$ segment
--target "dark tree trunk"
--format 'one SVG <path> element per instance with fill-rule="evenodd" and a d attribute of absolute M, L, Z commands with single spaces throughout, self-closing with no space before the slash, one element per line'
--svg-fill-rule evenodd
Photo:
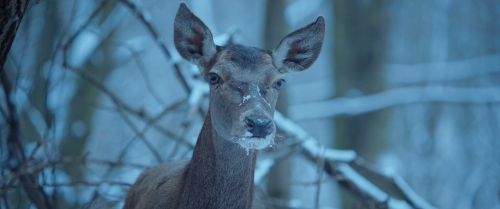
<path fill-rule="evenodd" d="M 276 1 L 267 1 L 266 16 L 264 43 L 264 49 L 273 50 L 288 33 L 288 26 L 285 20 L 284 11 L 286 4 L 286 2 L 282 0 Z M 289 198 L 290 185 L 289 187 L 290 173 L 290 163 L 289 159 L 285 159 L 278 163 L 272 166 L 268 174 L 267 189 L 268 195 L 274 199 L 278 198 L 287 201 Z M 286 97 L 287 91 L 286 87 L 281 89 L 281 90 L 276 107 L 277 110 L 286 115 L 286 109 L 288 105 Z M 279 208 L 278 205 L 273 205 L 275 206 Z M 279 137 L 277 140 L 281 140 Z"/>
<path fill-rule="evenodd" d="M 1 73 L 9 51 L 16 34 L 18 28 L 26 10 L 29 2 L 29 0 L 1 0 L 0 3 L 0 73 Z"/>
<path fill-rule="evenodd" d="M 3 73 L 3 67 L 5 63 L 12 44 L 21 21 L 28 6 L 29 0 L 0 0 L 0 68 L 1 84 L 6 95 L 8 99 L 12 89 L 11 83 L 8 78 L 7 74 Z M 9 161 L 9 169 L 13 172 L 18 172 L 25 163 L 26 157 L 20 136 L 19 122 L 15 105 L 11 101 L 7 99 L 6 103 L 8 108 L 9 114 L 7 121 L 10 129 L 7 138 Z M 19 181 L 30 201 L 40 209 L 45 209 L 52 208 L 51 204 L 47 196 L 37 182 L 37 178 L 36 174 L 30 174 L 28 175 L 22 175 L 19 177 Z"/>
<path fill-rule="evenodd" d="M 353 97 L 377 93 L 384 90 L 384 81 L 382 75 L 382 66 L 385 56 L 385 50 L 386 24 L 385 13 L 388 3 L 383 1 L 360 1 L 341 0 L 333 1 L 335 20 L 333 24 L 334 28 L 334 48 L 335 70 L 336 97 Z M 385 146 L 387 116 L 387 111 L 380 111 L 352 116 L 346 115 L 335 117 L 336 149 L 353 149 L 362 157 L 370 161 L 374 161 L 377 153 Z M 345 191 L 341 189 L 343 204 L 343 208 L 352 208 L 351 203 L 359 200 L 352 201 Z"/>

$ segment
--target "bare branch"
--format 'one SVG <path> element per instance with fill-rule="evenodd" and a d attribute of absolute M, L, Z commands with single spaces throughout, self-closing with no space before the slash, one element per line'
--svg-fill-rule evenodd
<path fill-rule="evenodd" d="M 63 61 L 63 65 L 66 66 L 67 64 L 66 53 L 69 47 L 73 43 L 75 39 L 83 30 L 89 26 L 91 22 L 98 13 L 103 9 L 107 2 L 110 2 L 107 0 L 102 0 L 101 4 L 95 9 L 87 20 L 69 39 L 64 45 L 63 48 L 63 53 L 64 53 L 63 57 L 64 57 Z"/>
<path fill-rule="evenodd" d="M 0 182 L 11 180 L 19 177 L 20 176 L 29 174 L 36 173 L 48 167 L 65 163 L 80 163 L 85 164 L 89 163 L 106 165 L 113 166 L 132 166 L 138 168 L 145 168 L 149 167 L 149 166 L 132 163 L 127 163 L 120 161 L 115 162 L 115 161 L 102 160 L 98 159 L 83 158 L 73 157 L 62 157 L 55 160 L 51 160 L 46 162 L 37 164 L 29 167 L 23 168 L 15 172 L 10 173 L 0 177 Z"/>
<path fill-rule="evenodd" d="M 142 132 L 138 130 L 129 118 L 121 111 L 119 111 L 120 115 L 127 124 L 143 142 L 147 147 L 153 154 L 159 163 L 162 163 L 163 161 L 161 157 L 157 151 L 151 143 L 147 140 Z"/>
<path fill-rule="evenodd" d="M 174 146 L 168 158 L 168 160 L 172 159 L 174 157 L 178 150 L 178 148 L 181 142 L 185 140 L 182 140 L 187 136 L 189 128 L 190 128 L 190 125 L 184 127 L 184 130 L 180 138 L 176 141 Z"/>
<path fill-rule="evenodd" d="M 319 156 L 317 159 L 318 175 L 318 179 L 316 184 L 317 186 L 316 197 L 316 201 L 315 201 L 317 209 L 319 208 L 319 204 L 321 187 L 323 172 L 325 164 L 324 153 L 325 155 L 326 148 L 322 147 L 321 151 L 319 152 Z"/>
<path fill-rule="evenodd" d="M 31 188 L 46 187 L 69 187 L 79 185 L 92 186 L 97 187 L 102 185 L 105 184 L 115 186 L 113 185 L 130 187 L 133 185 L 126 183 L 122 182 L 110 181 L 94 182 L 90 182 L 81 180 L 77 181 L 74 181 L 61 183 L 45 184 L 37 185 Z M 23 187 L 25 186 L 20 186 Z"/>
<path fill-rule="evenodd" d="M 12 0 L 8 1 L 2 1 L 2 7 L 0 7 L 0 13 L 2 14 L 0 17 L 0 21 L 2 24 L 0 30 L 0 75 L 4 74 L 3 73 L 3 67 L 7 58 L 9 52 L 15 37 L 19 26 L 27 8 L 30 0 Z"/>
<path fill-rule="evenodd" d="M 79 75 L 87 81 L 94 85 L 109 97 L 110 97 L 113 102 L 117 107 L 118 109 L 122 108 L 128 112 L 134 114 L 139 118 L 145 121 L 149 120 L 151 118 L 143 111 L 135 110 L 123 102 L 115 95 L 101 82 L 96 78 L 86 72 L 79 69 L 68 66 L 66 68 Z M 155 123 L 152 123 L 154 127 L 162 133 L 166 135 L 171 138 L 173 138 L 180 141 L 187 146 L 192 148 L 194 146 L 174 134 L 166 129 L 160 126 Z"/>
<path fill-rule="evenodd" d="M 2 116 L 2 120 L 3 120 L 7 122 L 8 121 L 8 117 L 6 112 L 4 110 L 2 106 L 0 106 L 0 112 Z"/>
<path fill-rule="evenodd" d="M 317 162 L 321 156 L 322 149 L 324 149 L 324 158 L 325 162 L 324 171 L 338 180 L 341 186 L 345 187 L 362 200 L 366 204 L 370 204 L 376 207 L 388 206 L 391 208 L 398 208 L 412 206 L 418 208 L 435 208 L 428 203 L 405 184 L 400 182 L 399 185 L 389 181 L 383 181 L 385 188 L 392 185 L 397 187 L 397 197 L 405 200 L 408 204 L 400 200 L 393 198 L 362 176 L 347 163 L 356 164 L 357 166 L 370 171 L 372 175 L 377 175 L 384 176 L 371 169 L 367 168 L 365 164 L 361 164 L 362 161 L 356 160 L 361 158 L 357 157 L 355 152 L 351 150 L 337 150 L 324 148 L 311 136 L 304 130 L 292 121 L 275 110 L 274 121 L 278 129 L 282 131 L 290 137 L 295 137 L 300 141 L 301 152 L 305 157 L 313 162 Z M 405 180 L 397 179 L 403 182 Z"/>
<path fill-rule="evenodd" d="M 301 144 L 301 148 L 303 149 L 302 153 L 310 158 L 315 158 L 319 157 L 320 150 L 323 146 L 318 143 L 316 139 L 315 139 L 299 126 L 289 119 L 284 117 L 279 111 L 275 111 L 274 117 L 274 121 L 277 127 L 285 133 L 290 137 L 298 138 Z M 344 150 L 326 149 L 325 151 L 324 158 L 332 161 L 349 162 L 356 158 L 356 153 L 352 150 Z"/>
<path fill-rule="evenodd" d="M 184 100 L 183 100 L 172 105 L 164 110 L 159 114 L 155 117 L 147 121 L 147 123 L 140 133 L 143 134 L 150 128 L 152 124 L 156 124 L 155 122 L 160 119 L 165 115 L 172 110 L 177 108 L 186 101 Z M 122 150 L 118 156 L 118 162 L 122 161 L 122 160 L 125 156 L 125 155 L 129 148 L 138 137 L 137 135 L 133 137 L 128 141 L 127 142 Z M 116 166 L 117 165 L 111 165 L 103 176 L 102 180 L 103 179 L 107 179 L 112 172 Z M 94 192 L 94 193 L 93 197 L 89 204 L 89 205 L 98 198 L 99 194 L 97 190 L 97 188 Z M 191 147 L 193 146 L 189 144 Z"/>
<path fill-rule="evenodd" d="M 147 121 L 147 123 L 140 133 L 135 136 L 128 141 L 122 151 L 119 155 L 118 160 L 121 160 L 125 155 L 125 154 L 129 147 L 132 143 L 139 135 L 139 134 L 143 135 L 151 126 L 152 124 L 156 124 L 154 123 L 161 118 L 167 113 L 172 110 L 176 108 L 185 102 L 186 101 L 180 101 L 167 108 L 163 111 L 157 116 Z M 192 145 L 188 143 L 190 146 L 191 149 L 192 147 Z M 181 142 L 185 142 L 183 139 Z M 182 139 L 180 136 L 179 139 Z M 178 142 L 179 140 L 175 141 Z"/>
<path fill-rule="evenodd" d="M 139 55 L 138 56 L 137 52 L 130 48 L 130 46 L 128 47 L 134 58 L 134 60 L 136 60 L 137 65 L 146 85 L 146 87 L 148 91 L 158 103 L 159 104 L 161 105 L 165 103 L 161 98 L 154 88 L 152 87 L 150 79 L 148 74 L 146 70 L 143 62 Z"/>
<path fill-rule="evenodd" d="M 254 187 L 259 193 L 264 201 L 265 205 L 265 208 L 271 209 L 275 208 L 272 201 L 266 192 L 261 188 L 256 186 L 257 187 Z"/>
<path fill-rule="evenodd" d="M 317 186 L 318 182 L 317 180 L 315 181 L 290 181 L 289 183 L 291 184 L 305 186 Z M 320 181 L 321 184 L 329 182 L 332 180 L 335 180 L 335 178 L 331 176 L 325 178 Z M 326 164 L 326 161 L 325 162 Z"/>
<path fill-rule="evenodd" d="M 261 160 L 257 162 L 257 166 L 254 173 L 254 185 L 258 185 L 262 180 L 267 173 L 269 173 L 269 171 L 271 168 L 275 163 L 274 159 L 268 158 L 270 159 L 267 159 Z"/>
<path fill-rule="evenodd" d="M 133 13 L 140 19 L 150 32 L 153 37 L 155 41 L 160 47 L 161 49 L 165 54 L 168 60 L 172 61 L 173 66 L 175 70 L 176 74 L 181 82 L 181 83 L 185 90 L 189 91 L 189 86 L 187 82 L 181 72 L 181 70 L 179 64 L 180 57 L 179 55 L 176 59 L 172 59 L 172 55 L 165 44 L 163 39 L 160 36 L 157 29 L 154 27 L 152 25 L 149 18 L 148 19 L 144 13 L 145 10 L 140 9 L 135 3 L 130 0 L 119 0 L 132 10 Z"/>
<path fill-rule="evenodd" d="M 25 162 L 24 162 L 22 166 L 24 167 L 27 163 L 28 162 L 32 159 L 33 159 L 33 158 L 37 151 L 41 146 L 42 145 L 45 143 L 41 141 L 37 141 L 36 145 L 35 146 L 31 152 L 29 156 Z"/>
<path fill-rule="evenodd" d="M 407 200 L 409 204 L 416 208 L 436 208 L 433 206 L 417 194 L 406 182 L 398 173 L 393 173 L 390 175 L 381 174 L 383 173 L 373 165 L 359 157 L 350 163 L 349 163 L 352 168 L 362 175 L 368 178 L 372 182 L 387 191 L 390 195 L 402 199 Z"/>
<path fill-rule="evenodd" d="M 358 173 L 353 169 L 346 163 L 338 163 L 335 167 L 336 170 L 340 172 L 345 180 L 343 181 L 349 181 L 353 183 L 358 187 L 360 191 L 368 195 L 379 203 L 387 203 L 389 208 L 410 208 L 410 205 L 405 202 L 401 200 L 398 200 L 390 196 Z M 430 207 L 433 208 L 435 207 Z"/>
<path fill-rule="evenodd" d="M 145 116 L 143 112 L 135 110 L 122 102 L 118 97 L 117 97 L 101 82 L 98 79 L 84 71 L 76 68 L 74 68 L 68 65 L 66 65 L 67 69 L 68 69 L 77 74 L 92 84 L 105 93 L 108 97 L 110 97 L 113 102 L 118 108 L 122 108 L 129 112 L 134 114 L 140 117 L 140 118 L 144 118 Z"/>
<path fill-rule="evenodd" d="M 73 104 L 82 103 L 90 106 L 96 109 L 104 110 L 114 112 L 118 112 L 118 110 L 116 107 L 112 107 L 101 104 L 100 104 L 97 102 L 95 102 L 83 97 L 78 97 L 71 103 Z"/>
<path fill-rule="evenodd" d="M 9 169 L 14 172 L 18 172 L 24 166 L 22 166 L 25 162 L 27 160 L 24 152 L 24 148 L 20 138 L 20 130 L 16 107 L 14 103 L 9 99 L 7 99 L 7 103 L 8 109 L 10 113 L 10 117 L 7 119 L 10 129 L 7 139 L 8 147 Z M 24 188 L 24 190 L 31 201 L 33 201 L 38 208 L 42 209 L 47 208 L 47 209 L 52 208 L 52 204 L 43 189 L 36 189 Z M 36 175 L 30 174 L 25 174 L 15 177 L 19 179 L 21 185 L 37 185 Z M 11 91 L 12 87 L 10 82 L 6 74 L 0 74 L 1 82 L 6 98 L 10 98 Z"/>
<path fill-rule="evenodd" d="M 209 95 L 210 91 L 208 84 L 203 81 L 199 80 L 194 80 L 193 85 L 189 95 L 188 102 L 188 103 L 190 107 L 187 114 L 186 118 L 183 123 L 183 124 L 187 126 L 192 120 L 194 117 L 196 112 L 201 106 L 202 101 L 205 96 Z"/>

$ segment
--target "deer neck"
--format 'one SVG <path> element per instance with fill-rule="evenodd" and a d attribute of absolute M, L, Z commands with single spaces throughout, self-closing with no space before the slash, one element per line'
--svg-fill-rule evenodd
<path fill-rule="evenodd" d="M 193 152 L 193 156 L 190 163 L 185 182 L 184 195 L 184 205 L 196 208 L 251 208 L 253 199 L 253 180 L 257 150 L 250 150 L 248 154 L 246 150 L 242 148 L 237 144 L 222 138 L 218 135 L 212 125 L 211 120 L 210 112 L 209 110 Z"/>

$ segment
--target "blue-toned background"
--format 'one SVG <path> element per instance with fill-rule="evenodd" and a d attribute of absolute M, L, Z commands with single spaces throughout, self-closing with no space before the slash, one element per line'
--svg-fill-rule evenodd
<path fill-rule="evenodd" d="M 303 138 L 282 132 L 275 147 L 260 152 L 257 167 L 261 179 L 256 181 L 255 206 L 259 208 L 375 208 L 385 204 L 393 208 L 419 207 L 456 208 L 500 208 L 500 0 L 383 1 L 277 0 L 273 1 L 185 0 L 186 5 L 213 31 L 216 44 L 223 45 L 229 42 L 271 50 L 289 33 L 314 21 L 320 15 L 325 16 L 327 30 L 322 52 L 313 66 L 304 72 L 288 75 L 276 109 L 326 148 L 356 151 L 357 161 L 328 161 L 324 151 L 319 150 L 313 158 L 305 156 Z M 37 4 L 32 1 L 22 21 L 4 67 L 4 72 L 12 85 L 12 92 L 0 91 L 0 107 L 6 114 L 0 117 L 0 161 L 1 171 L 0 208 L 36 208 L 9 166 L 12 161 L 7 140 L 11 133 L 8 118 L 7 94 L 19 115 L 20 134 L 19 139 L 26 156 L 33 156 L 22 166 L 26 168 L 41 167 L 31 172 L 55 208 L 121 208 L 128 188 L 145 168 L 174 159 L 189 157 L 201 127 L 208 104 L 205 85 L 197 80 L 197 69 L 180 58 L 173 45 L 173 23 L 176 11 L 181 1 L 149 0 L 42 0 Z M 369 182 L 357 184 L 361 193 L 346 184 L 356 181 L 358 173 Z M 324 172 L 323 163 L 330 163 L 336 174 Z M 342 165 L 350 165 L 354 173 L 349 173 Z M 378 187 L 380 191 L 366 189 L 365 185 Z"/>

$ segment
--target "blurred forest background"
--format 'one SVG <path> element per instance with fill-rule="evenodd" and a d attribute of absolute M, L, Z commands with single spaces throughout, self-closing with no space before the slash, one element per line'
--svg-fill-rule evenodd
<path fill-rule="evenodd" d="M 261 151 L 257 163 L 255 205 L 259 208 L 500 208 L 500 0 L 381 1 L 359 0 L 275 0 L 271 1 L 185 0 L 186 4 L 211 30 L 218 45 L 230 43 L 273 49 L 285 35 L 313 21 L 321 14 L 327 19 L 327 32 L 321 56 L 309 70 L 288 76 L 277 106 L 280 131 L 276 147 Z M 189 157 L 201 127 L 208 104 L 206 85 L 198 80 L 197 69 L 180 58 L 173 45 L 173 22 L 180 0 L 41 0 L 37 3 L 33 0 L 27 7 L 1 72 L 0 113 L 0 208 L 121 208 L 128 188 L 145 168 L 174 159 Z M 9 15 L 4 10 L 9 1 L 26 2 L 30 0 L 3 0 L 1 20 Z M 21 20 L 16 15 L 12 21 Z"/>

